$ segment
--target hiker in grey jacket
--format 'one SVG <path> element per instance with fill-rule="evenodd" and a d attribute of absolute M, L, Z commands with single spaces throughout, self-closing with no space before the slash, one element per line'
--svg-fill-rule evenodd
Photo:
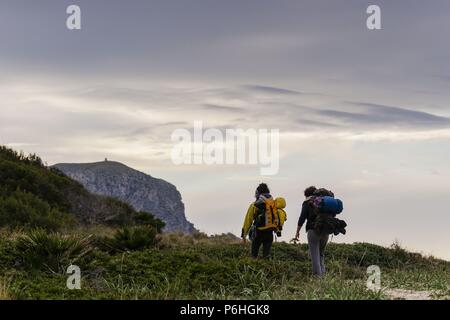
<path fill-rule="evenodd" d="M 306 220 L 306 224 L 305 228 L 307 235 L 309 250 L 312 262 L 312 266 L 313 274 L 320 276 L 325 273 L 325 262 L 324 253 L 326 245 L 328 241 L 329 235 L 327 234 L 321 235 L 316 233 L 313 229 L 314 222 L 316 218 L 316 216 L 309 202 L 309 201 L 314 194 L 317 189 L 312 186 L 307 188 L 304 192 L 306 199 L 303 203 L 301 212 L 298 223 L 295 239 L 298 240 L 299 238 L 300 231 Z"/>

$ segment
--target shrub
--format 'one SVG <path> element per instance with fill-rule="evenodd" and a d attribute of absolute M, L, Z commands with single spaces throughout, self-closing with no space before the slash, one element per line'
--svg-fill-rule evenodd
<path fill-rule="evenodd" d="M 17 190 L 7 197 L 0 197 L 0 227 L 6 226 L 12 229 L 21 226 L 27 228 L 40 228 L 55 231 L 65 226 L 69 226 L 74 224 L 74 218 L 69 214 L 60 212 L 58 209 L 52 207 L 46 202 L 37 197 L 33 194 Z"/>
<path fill-rule="evenodd" d="M 155 228 L 151 226 L 134 226 L 132 227 L 125 227 L 121 229 L 117 230 L 112 239 L 107 241 L 112 248 L 116 250 L 122 251 L 126 251 L 141 250 L 146 248 L 155 246 L 158 242 L 156 236 L 157 236 L 157 232 Z"/>
<path fill-rule="evenodd" d="M 157 218 L 155 218 L 155 216 L 151 214 L 146 212 L 141 211 L 134 214 L 134 220 L 137 225 L 141 225 L 150 226 L 154 227 L 158 233 L 161 233 L 165 225 L 165 222 Z"/>
<path fill-rule="evenodd" d="M 92 248 L 90 241 L 91 236 L 85 237 L 81 237 L 70 235 L 62 235 L 58 233 L 49 233 L 43 230 L 38 229 L 30 232 L 18 238 L 16 244 L 18 251 L 21 252 L 21 257 L 25 264 L 34 268 L 42 268 L 52 273 L 65 272 L 65 268 L 72 264 L 78 263 L 91 252 Z"/>
<path fill-rule="evenodd" d="M 43 160 L 35 154 L 26 155 L 22 152 L 24 151 L 18 152 L 13 150 L 5 146 L 0 146 L 0 157 L 7 160 L 12 161 L 21 161 L 25 163 L 40 167 L 44 167 Z"/>

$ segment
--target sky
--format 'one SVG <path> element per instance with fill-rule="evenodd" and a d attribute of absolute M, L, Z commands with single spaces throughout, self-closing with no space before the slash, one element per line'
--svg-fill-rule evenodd
<path fill-rule="evenodd" d="M 408 249 L 450 259 L 450 216 L 446 207 L 450 194 L 450 41 L 450 4 L 447 0 L 423 1 L 348 1 L 240 0 L 214 1 L 200 0 L 122 1 L 0 0 L 0 143 L 27 152 L 36 152 L 48 163 L 102 161 L 105 157 L 174 183 L 182 194 L 188 219 L 199 229 L 210 234 L 229 232 L 239 235 L 246 210 L 259 183 L 267 182 L 274 196 L 284 196 L 287 201 L 288 220 L 281 240 L 288 241 L 294 236 L 305 187 L 312 185 L 332 189 L 344 202 L 345 210 L 342 217 L 349 225 L 347 235 L 333 238 L 333 242 L 370 242 L 390 246 L 395 240 Z M 192 129 L 195 121 L 202 121 L 207 128 L 280 129 L 280 170 L 276 176 L 261 176 L 258 165 L 174 165 L 170 156 L 173 144 L 170 138 L 173 131 L 181 128 Z M 372 3 L 381 7 L 382 30 L 368 30 L 366 9 Z M 66 8 L 74 3 L 81 8 L 81 30 L 68 30 Z M 300 240 L 307 241 L 304 232 Z"/>

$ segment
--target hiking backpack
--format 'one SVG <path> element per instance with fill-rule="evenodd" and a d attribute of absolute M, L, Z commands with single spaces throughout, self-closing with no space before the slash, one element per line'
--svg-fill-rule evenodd
<path fill-rule="evenodd" d="M 316 196 L 311 199 L 312 204 L 320 213 L 324 213 L 332 215 L 336 215 L 341 213 L 343 210 L 343 202 L 340 200 L 330 196 Z"/>
<path fill-rule="evenodd" d="M 280 223 L 280 220 L 275 200 L 266 198 L 262 204 L 256 206 L 256 214 L 254 223 L 258 230 L 272 230 L 274 231 L 277 230 Z"/>
<path fill-rule="evenodd" d="M 346 229 L 347 225 L 345 221 L 338 219 L 331 215 L 327 214 L 319 213 L 317 215 L 313 225 L 313 229 L 320 235 L 328 234 L 329 235 L 333 234 L 337 236 L 339 233 L 346 234 Z"/>
<path fill-rule="evenodd" d="M 337 235 L 340 233 L 345 234 L 346 230 L 345 229 L 347 225 L 345 221 L 336 218 L 335 216 L 343 212 L 343 201 L 334 198 L 334 194 L 330 191 L 323 189 L 318 189 L 323 191 L 317 195 L 313 196 L 310 200 L 310 204 L 314 213 L 316 217 L 314 221 L 313 228 L 318 234 L 332 234 Z"/>

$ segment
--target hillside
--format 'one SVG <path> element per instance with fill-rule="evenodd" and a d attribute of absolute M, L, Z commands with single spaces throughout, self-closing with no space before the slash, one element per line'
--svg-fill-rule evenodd
<path fill-rule="evenodd" d="M 79 164 L 57 164 L 54 167 L 60 170 L 70 177 L 79 182 L 88 190 L 93 193 L 116 198 L 129 204 L 137 211 L 151 212 L 156 217 L 164 221 L 166 225 L 164 230 L 167 232 L 179 232 L 191 234 L 196 231 L 191 223 L 185 218 L 185 209 L 179 192 L 175 186 L 164 180 L 158 179 L 128 167 L 121 163 L 110 161 L 102 161 L 102 162 Z"/>
<path fill-rule="evenodd" d="M 66 285 L 67 276 L 61 273 L 49 273 L 44 266 L 30 267 L 19 261 L 22 254 L 16 247 L 16 235 L 3 235 L 0 239 L 0 255 L 4 258 L 0 264 L 0 289 L 3 281 L 3 296 L 12 299 L 390 299 L 393 292 L 425 292 L 424 298 L 439 299 L 448 299 L 450 292 L 450 262 L 444 261 L 407 252 L 397 246 L 386 248 L 366 243 L 346 244 L 330 244 L 327 250 L 328 274 L 322 280 L 312 276 L 306 245 L 275 243 L 272 260 L 254 260 L 249 257 L 249 245 L 244 245 L 226 236 L 207 237 L 200 234 L 194 237 L 171 234 L 163 234 L 156 245 L 138 250 L 110 252 L 92 241 L 92 251 L 82 260 L 78 260 L 83 276 L 81 290 L 67 290 Z M 381 282 L 383 289 L 377 293 L 366 289 L 366 267 L 377 264 L 382 272 Z"/>
<path fill-rule="evenodd" d="M 15 228 L 19 227 L 32 228 L 41 227 L 49 230 L 68 229 L 81 225 L 102 224 L 116 226 L 133 224 L 139 213 L 127 204 L 110 197 L 91 194 L 79 183 L 73 180 L 54 168 L 47 168 L 39 157 L 35 155 L 25 155 L 4 147 L 0 147 L 0 228 Z"/>

